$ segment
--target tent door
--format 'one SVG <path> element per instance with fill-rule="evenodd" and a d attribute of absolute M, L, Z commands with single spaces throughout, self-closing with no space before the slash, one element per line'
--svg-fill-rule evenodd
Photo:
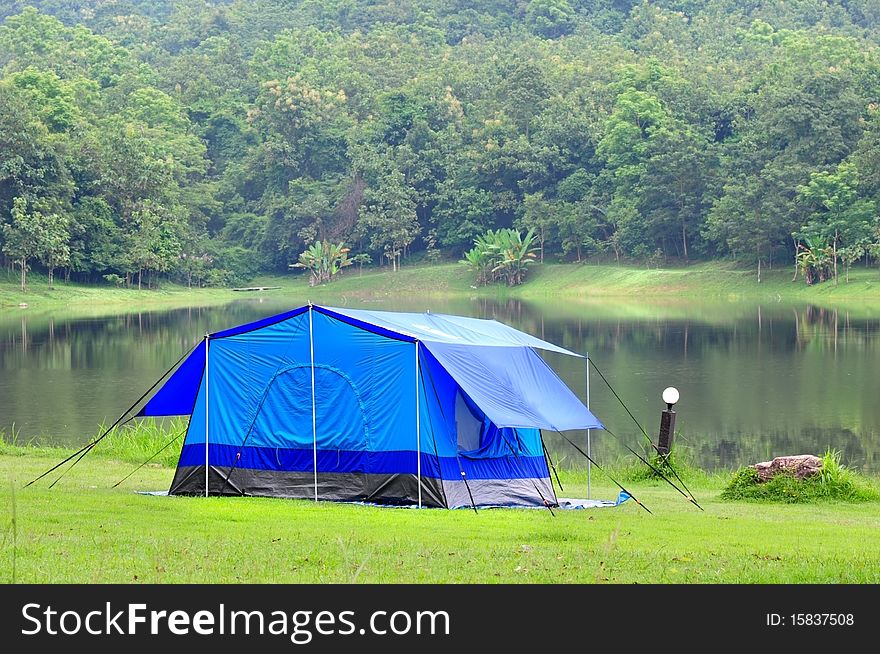
<path fill-rule="evenodd" d="M 457 438 L 457 444 L 459 452 L 465 452 L 477 450 L 481 444 L 481 438 L 483 427 L 483 420 L 474 414 L 461 392 L 459 391 L 456 396 L 455 409 L 455 419 Z"/>
<path fill-rule="evenodd" d="M 314 443 L 312 424 L 311 369 L 307 364 L 290 367 L 275 375 L 271 382 L 256 416 L 250 443 L 285 449 L 312 450 Z M 338 457 L 326 457 L 330 468 L 335 468 L 334 461 L 343 459 L 342 452 L 361 452 L 367 450 L 369 438 L 363 403 L 357 391 L 347 376 L 337 369 L 320 364 L 315 366 L 316 432 L 318 453 L 334 452 Z M 323 469 L 319 464 L 319 474 Z"/>

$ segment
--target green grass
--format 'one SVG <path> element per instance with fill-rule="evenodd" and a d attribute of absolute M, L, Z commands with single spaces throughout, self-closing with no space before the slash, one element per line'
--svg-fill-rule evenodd
<path fill-rule="evenodd" d="M 525 297 L 537 297 L 543 295 L 563 295 L 571 297 L 615 297 L 641 295 L 668 298 L 713 298 L 727 300 L 756 300 L 783 301 L 806 300 L 831 302 L 864 299 L 880 300 L 880 271 L 876 268 L 858 268 L 851 271 L 849 284 L 840 278 L 838 286 L 831 282 L 807 287 L 801 278 L 793 282 L 791 267 L 762 272 L 762 282 L 758 282 L 755 270 L 742 268 L 728 262 L 709 262 L 674 268 L 651 269 L 626 266 L 602 265 L 550 264 L 534 267 L 526 284 L 515 291 Z"/>
<path fill-rule="evenodd" d="M 115 428 L 100 440 L 93 451 L 102 457 L 139 465 L 149 458 L 151 464 L 171 467 L 175 466 L 178 460 L 187 423 L 186 418 L 176 417 L 161 421 L 153 420 L 145 420 L 137 421 Z M 50 455 L 62 460 L 75 451 L 68 448 L 38 445 L 34 441 L 22 442 L 16 431 L 7 439 L 3 438 L 3 432 L 0 430 L 0 454 L 9 456 Z M 108 426 L 103 425 L 98 428 L 95 438 L 103 435 Z"/>
<path fill-rule="evenodd" d="M 609 468 L 609 474 L 620 483 L 647 483 L 668 484 L 667 480 L 678 483 L 682 481 L 689 487 L 693 485 L 700 486 L 714 486 L 726 480 L 727 475 L 723 473 L 710 474 L 697 466 L 694 459 L 687 449 L 677 448 L 666 457 L 662 457 L 656 453 L 642 453 L 642 457 L 650 463 L 650 467 L 634 456 L 628 455 Z"/>
<path fill-rule="evenodd" d="M 261 498 L 198 498 L 142 496 L 135 489 L 167 489 L 174 470 L 170 467 L 149 465 L 116 489 L 110 487 L 134 467 L 108 450 L 90 455 L 51 491 L 44 482 L 22 490 L 23 484 L 58 461 L 60 451 L 32 449 L 22 452 L 0 454 L 0 581 L 11 582 L 14 561 L 18 583 L 238 582 L 625 583 L 880 583 L 880 502 L 791 505 L 722 501 L 720 481 L 708 475 L 691 486 L 706 512 L 700 512 L 664 483 L 631 481 L 630 490 L 655 513 L 650 516 L 631 501 L 617 508 L 557 512 L 554 518 L 545 510 L 414 510 Z M 586 496 L 584 472 L 563 471 L 564 496 Z M 593 497 L 616 498 L 616 488 L 594 470 Z M 17 544 L 13 545 L 13 507 L 16 515 Z"/>
<path fill-rule="evenodd" d="M 880 493 L 872 481 L 841 465 L 839 452 L 829 451 L 822 457 L 823 465 L 819 474 L 799 480 L 792 474 L 786 473 L 778 474 L 766 482 L 760 482 L 757 471 L 751 467 L 745 467 L 736 471 L 720 495 L 721 499 L 727 500 L 784 503 L 809 503 L 833 501 L 856 502 L 867 502 L 880 500 Z"/>
<path fill-rule="evenodd" d="M 469 270 L 460 263 L 443 263 L 431 266 L 406 266 L 396 273 L 386 269 L 364 271 L 362 275 L 348 268 L 343 276 L 327 284 L 309 289 L 302 276 L 264 277 L 254 282 L 263 285 L 281 285 L 283 292 L 295 292 L 317 299 L 347 297 L 370 299 L 403 295 L 455 295 L 503 297 L 530 299 L 563 296 L 570 300 L 629 298 L 636 296 L 650 297 L 655 301 L 675 302 L 690 299 L 794 301 L 806 300 L 829 301 L 880 300 L 880 269 L 859 267 L 851 271 L 849 284 L 842 280 L 836 286 L 832 281 L 808 287 L 801 279 L 791 282 L 792 272 L 789 268 L 765 271 L 759 284 L 754 270 L 744 269 L 727 262 L 707 262 L 684 267 L 658 269 L 629 266 L 549 263 L 532 267 L 524 284 L 514 288 L 498 285 L 475 287 Z"/>
<path fill-rule="evenodd" d="M 557 512 L 554 519 L 546 510 L 420 511 L 260 498 L 165 498 L 137 495 L 135 489 L 167 489 L 179 447 L 177 443 L 117 488 L 111 486 L 167 441 L 173 426 L 151 427 L 146 425 L 112 435 L 50 491 L 47 480 L 25 490 L 20 487 L 71 452 L 7 444 L 0 449 L 0 581 L 39 582 L 335 582 L 840 583 L 880 583 L 880 502 L 872 498 L 856 503 L 831 499 L 803 504 L 722 499 L 726 478 L 706 474 L 679 460 L 675 467 L 706 511 L 701 512 L 641 466 L 622 461 L 610 471 L 655 513 L 651 517 L 631 501 L 614 509 Z M 715 263 L 670 270 L 548 264 L 537 268 L 528 282 L 518 289 L 472 288 L 468 270 L 457 264 L 404 268 L 401 272 L 349 270 L 344 278 L 320 288 L 309 288 L 303 277 L 264 278 L 253 283 L 284 287 L 273 292 L 293 304 L 309 299 L 324 302 L 404 296 L 493 297 L 539 299 L 561 296 L 573 303 L 608 302 L 640 296 L 673 307 L 690 299 L 800 301 L 880 307 L 880 273 L 874 269 L 854 271 L 850 285 L 810 287 L 790 282 L 789 271 L 774 271 L 759 285 L 751 272 Z M 12 283 L 0 282 L 0 306 L 62 307 L 92 312 L 118 306 L 157 308 L 167 305 L 222 302 L 249 295 L 220 289 L 193 290 L 165 285 L 158 292 L 67 285 L 48 292 L 35 277 L 31 291 L 22 296 Z M 561 475 L 567 497 L 586 496 L 584 472 L 563 470 Z M 593 497 L 615 498 L 618 489 L 594 468 Z"/>
<path fill-rule="evenodd" d="M 115 287 L 108 284 L 91 284 L 69 283 L 56 279 L 53 289 L 49 289 L 46 277 L 36 274 L 29 275 L 28 291 L 22 292 L 16 277 L 0 271 L 0 307 L 17 307 L 21 304 L 27 304 L 29 310 L 67 308 L 77 309 L 85 313 L 100 314 L 105 307 L 124 307 L 131 310 L 158 309 L 184 305 L 210 304 L 234 299 L 239 294 L 228 289 L 214 288 L 192 289 L 181 285 L 164 282 L 156 289 Z"/>
<path fill-rule="evenodd" d="M 658 269 L 630 266 L 549 263 L 533 267 L 525 284 L 514 289 L 499 285 L 474 288 L 470 272 L 463 264 L 410 265 L 395 273 L 388 269 L 367 268 L 361 273 L 355 268 L 348 268 L 340 278 L 318 287 L 309 287 L 304 274 L 258 277 L 250 285 L 282 287 L 259 294 L 289 298 L 290 303 L 312 301 L 337 303 L 353 299 L 370 301 L 403 296 L 508 298 L 535 300 L 564 296 L 568 302 L 604 302 L 648 298 L 652 304 L 675 304 L 697 299 L 728 302 L 732 300 L 810 302 L 858 307 L 868 303 L 880 307 L 880 269 L 859 267 L 852 270 L 849 284 L 828 282 L 808 288 L 801 279 L 792 283 L 790 267 L 764 272 L 759 284 L 754 270 L 744 269 L 727 262 L 709 262 L 683 267 Z M 29 304 L 29 309 L 66 307 L 94 311 L 101 307 L 125 306 L 134 309 L 217 303 L 253 296 L 257 293 L 234 292 L 229 289 L 192 289 L 164 282 L 158 290 L 114 288 L 107 285 L 88 285 L 57 283 L 55 289 L 49 290 L 44 277 L 32 275 L 29 290 L 22 294 L 13 275 L 0 275 L 0 307 L 17 307 L 21 303 Z"/>

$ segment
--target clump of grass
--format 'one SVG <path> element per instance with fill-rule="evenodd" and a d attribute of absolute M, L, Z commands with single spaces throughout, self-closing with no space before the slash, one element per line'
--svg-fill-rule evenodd
<path fill-rule="evenodd" d="M 615 478 L 624 483 L 660 482 L 664 483 L 662 476 L 678 484 L 679 478 L 687 484 L 703 484 L 710 480 L 710 475 L 705 471 L 697 466 L 688 450 L 684 449 L 675 449 L 665 456 L 655 452 L 642 455 L 649 462 L 650 466 L 633 456 L 627 458 L 620 464 L 612 468 L 611 473 Z"/>
<path fill-rule="evenodd" d="M 807 503 L 825 501 L 861 502 L 880 500 L 880 491 L 867 479 L 843 465 L 840 460 L 840 452 L 829 450 L 822 456 L 822 468 L 818 474 L 798 480 L 792 473 L 782 472 L 765 482 L 761 482 L 757 471 L 750 467 L 744 467 L 735 472 L 720 496 L 724 500 L 785 503 Z"/>
<path fill-rule="evenodd" d="M 25 441 L 21 437 L 21 430 L 16 428 L 15 423 L 12 423 L 10 436 L 8 438 L 4 430 L 0 429 L 0 454 L 7 455 L 19 455 L 27 453 L 29 449 L 35 447 L 34 443 L 35 438 Z"/>
<path fill-rule="evenodd" d="M 182 417 L 163 420 L 140 420 L 115 428 L 86 454 L 91 457 L 105 457 L 135 464 L 142 463 L 158 452 L 160 453 L 149 463 L 170 467 L 176 466 L 181 450 L 188 421 Z M 62 458 L 80 447 L 44 445 L 38 444 L 35 439 L 23 442 L 13 427 L 12 437 L 6 440 L 0 432 L 0 455 L 23 456 L 37 452 L 55 455 Z M 91 440 L 103 434 L 108 428 L 104 425 L 100 425 Z M 166 445 L 165 449 L 159 452 Z"/>
<path fill-rule="evenodd" d="M 170 442 L 172 442 L 149 463 L 170 467 L 176 466 L 179 458 L 187 423 L 184 418 L 174 418 L 166 421 L 146 420 L 137 421 L 115 429 L 92 450 L 92 454 L 109 457 L 123 461 L 139 464 L 147 460 Z M 99 428 L 99 434 L 103 433 L 107 428 Z"/>

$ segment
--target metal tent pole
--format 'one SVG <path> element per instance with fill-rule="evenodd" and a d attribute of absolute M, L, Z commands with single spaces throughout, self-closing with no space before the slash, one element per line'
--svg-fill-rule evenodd
<path fill-rule="evenodd" d="M 209 496 L 209 346 L 210 338 L 208 332 L 205 335 L 205 424 L 205 497 Z"/>
<path fill-rule="evenodd" d="M 314 351 L 313 328 L 313 321 L 312 317 L 313 309 L 311 302 L 309 304 L 309 325 L 310 347 L 311 385 L 312 413 L 313 447 L 314 485 L 314 498 L 317 503 L 318 499 L 318 486 L 317 463 L 316 417 L 315 382 L 315 366 Z"/>
<path fill-rule="evenodd" d="M 589 353 L 585 353 L 585 384 L 586 406 L 589 411 L 590 408 L 590 385 L 589 362 Z M 591 499 L 591 469 L 592 463 L 591 458 L 588 458 L 587 483 L 588 499 Z M 587 453 L 588 457 L 592 457 L 591 446 L 591 429 L 587 428 Z"/>
<path fill-rule="evenodd" d="M 419 373 L 419 341 L 415 341 L 415 413 L 417 456 L 417 474 L 418 496 L 418 508 L 422 508 L 421 464 L 420 429 L 419 383 L 420 376 Z"/>

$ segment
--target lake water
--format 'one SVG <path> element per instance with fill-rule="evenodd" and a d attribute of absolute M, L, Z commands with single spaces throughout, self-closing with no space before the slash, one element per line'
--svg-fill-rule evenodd
<path fill-rule="evenodd" d="M 393 299 L 348 305 L 378 309 L 443 312 L 497 319 L 567 348 L 588 353 L 655 440 L 661 408 L 660 392 L 669 384 L 682 392 L 677 408 L 677 444 L 688 448 L 698 464 L 708 469 L 726 469 L 778 455 L 840 450 L 848 466 L 880 474 L 880 309 L 828 310 L 806 305 L 665 303 L 655 304 L 610 302 L 574 304 L 567 300 L 537 304 L 520 301 Z M 3 309 L 0 318 L 0 430 L 8 438 L 80 445 L 96 432 L 99 422 L 111 422 L 207 331 L 214 331 L 302 305 L 302 300 L 267 294 L 261 299 L 247 299 L 220 306 L 94 316 L 33 312 L 27 309 Z M 591 374 L 591 408 L 611 430 L 635 449 L 645 440 L 595 372 Z M 584 361 L 548 354 L 548 361 L 577 394 L 585 394 Z M 594 431 L 591 442 L 598 462 L 615 462 L 626 450 L 609 435 Z M 582 465 L 582 459 L 557 436 L 548 435 L 548 445 L 565 466 Z M 586 435 L 575 433 L 572 437 L 583 444 Z"/>

